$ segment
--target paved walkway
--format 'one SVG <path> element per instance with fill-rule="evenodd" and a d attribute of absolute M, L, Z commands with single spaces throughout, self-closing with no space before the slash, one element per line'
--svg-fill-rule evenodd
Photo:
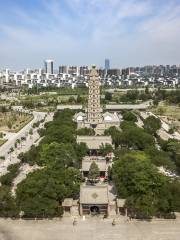
<path fill-rule="evenodd" d="M 133 222 L 133 221 L 129 223 L 121 221 L 114 226 L 112 226 L 112 219 L 105 219 L 105 220 L 94 218 L 87 219 L 84 221 L 81 219 L 79 219 L 77 225 L 73 227 L 73 219 L 69 218 L 61 220 L 55 220 L 47 221 L 49 220 L 37 221 L 13 220 L 6 220 L 0 219 L 0 239 L 3 240 L 73 240 L 139 240 L 180 240 L 180 222 L 176 221 L 168 221 L 146 222 Z"/>

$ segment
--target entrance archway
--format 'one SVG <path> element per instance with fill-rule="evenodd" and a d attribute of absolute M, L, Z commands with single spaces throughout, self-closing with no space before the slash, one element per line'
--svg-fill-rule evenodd
<path fill-rule="evenodd" d="M 90 210 L 91 215 L 97 215 L 101 212 L 100 211 L 98 206 L 92 206 L 91 205 Z"/>

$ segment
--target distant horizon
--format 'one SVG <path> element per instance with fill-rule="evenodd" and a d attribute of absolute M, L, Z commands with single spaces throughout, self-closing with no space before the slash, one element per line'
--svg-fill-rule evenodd
<path fill-rule="evenodd" d="M 98 66 L 104 66 L 104 58 L 110 58 L 112 68 L 123 68 L 129 66 L 160 65 L 180 64 L 180 50 L 179 46 L 180 38 L 180 0 L 174 0 L 105 0 L 34 0 L 28 1 L 16 0 L 1 1 L 0 28 L 0 69 L 8 68 L 16 70 L 31 68 L 38 68 L 43 66 L 43 59 L 51 58 L 55 60 L 55 63 L 69 65 L 90 65 L 94 63 Z"/>

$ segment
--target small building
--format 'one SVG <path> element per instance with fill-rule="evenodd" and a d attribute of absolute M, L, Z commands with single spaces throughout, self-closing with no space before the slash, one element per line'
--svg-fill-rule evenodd
<path fill-rule="evenodd" d="M 150 106 L 150 102 L 143 102 L 145 103 L 135 104 L 112 104 L 114 105 L 109 104 L 105 106 L 105 110 L 112 112 L 124 110 L 145 110 Z"/>
<path fill-rule="evenodd" d="M 93 162 L 95 162 L 96 163 L 98 167 L 100 172 L 100 176 L 103 177 L 105 177 L 107 174 L 108 167 L 107 163 L 105 159 L 101 160 L 95 160 L 87 159 L 83 159 L 82 162 L 82 172 L 84 177 L 88 177 L 89 170 L 92 163 Z"/>
<path fill-rule="evenodd" d="M 73 118 L 74 121 L 79 123 L 79 125 L 81 121 L 82 123 L 86 118 L 86 114 L 82 112 L 79 112 L 75 114 Z"/>
<path fill-rule="evenodd" d="M 84 107 L 81 105 L 57 105 L 57 110 L 63 110 L 67 109 L 74 110 L 80 110 Z"/>
<path fill-rule="evenodd" d="M 65 198 L 63 202 L 62 201 L 62 205 L 64 212 L 64 216 L 78 216 L 79 214 L 78 207 L 79 205 L 77 200 L 73 200 L 72 198 Z"/>
<path fill-rule="evenodd" d="M 123 215 L 127 215 L 127 210 L 125 206 L 126 199 L 116 199 L 116 203 L 117 207 L 116 205 L 117 213 L 118 214 Z"/>
<path fill-rule="evenodd" d="M 81 185 L 80 190 L 80 215 L 91 215 L 100 214 L 107 215 L 109 214 L 109 210 L 108 191 L 108 186 L 106 185 L 97 185 L 93 186 L 87 185 Z"/>
<path fill-rule="evenodd" d="M 91 150 L 96 150 L 101 149 L 99 148 L 103 145 L 109 144 L 112 145 L 112 140 L 111 136 L 77 136 L 77 141 L 78 145 L 80 143 L 86 143 L 87 147 Z"/>

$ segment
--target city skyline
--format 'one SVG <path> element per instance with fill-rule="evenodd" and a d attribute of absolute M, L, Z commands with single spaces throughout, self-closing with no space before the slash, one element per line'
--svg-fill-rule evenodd
<path fill-rule="evenodd" d="M 99 0 L 86 1 L 78 0 L 68 0 L 64 1 L 50 0 L 52 1 L 40 0 L 25 1 L 19 0 L 7 0 L 1 4 L 0 29 L 0 69 L 9 68 L 15 70 L 20 70 L 26 68 L 36 68 L 43 67 L 42 59 L 55 59 L 56 69 L 58 65 L 92 65 L 103 66 L 103 62 L 106 57 L 110 59 L 112 67 L 117 68 L 157 64 L 180 64 L 180 52 L 178 45 L 180 38 L 180 2 L 176 0 L 171 1 L 153 0 L 142 1 L 140 0 L 129 0 L 125 2 L 120 0 L 109 0 L 105 1 Z"/>

